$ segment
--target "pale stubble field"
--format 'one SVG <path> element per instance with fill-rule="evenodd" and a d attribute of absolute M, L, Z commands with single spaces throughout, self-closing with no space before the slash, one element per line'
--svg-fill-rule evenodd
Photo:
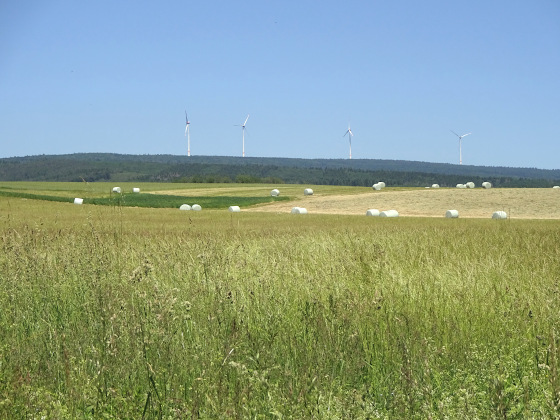
<path fill-rule="evenodd" d="M 253 208 L 248 211 L 287 212 L 295 206 L 308 208 L 309 213 L 358 215 L 365 214 L 367 209 L 374 208 L 380 211 L 394 209 L 402 216 L 425 217 L 444 217 L 447 210 L 458 210 L 460 217 L 473 218 L 490 218 L 494 211 L 502 210 L 508 212 L 508 217 L 518 219 L 560 219 L 560 191 L 549 189 L 466 189 L 441 189 L 387 190 L 339 195 L 321 194 L 320 189 L 312 196 L 302 196 L 292 201 L 261 205 Z"/>

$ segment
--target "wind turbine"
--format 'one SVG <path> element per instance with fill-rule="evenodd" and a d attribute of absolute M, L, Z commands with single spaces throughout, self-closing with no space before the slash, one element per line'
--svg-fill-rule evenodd
<path fill-rule="evenodd" d="M 464 135 L 459 135 L 452 130 L 450 130 L 452 133 L 456 135 L 459 139 L 459 164 L 462 165 L 462 138 L 471 134 L 473 133 L 462 134 Z"/>
<path fill-rule="evenodd" d="M 348 135 L 349 143 L 349 159 L 352 159 L 351 144 L 351 142 L 353 134 L 351 130 L 350 126 L 349 124 L 348 129 L 344 135 L 343 136 L 344 138 L 347 134 Z"/>
<path fill-rule="evenodd" d="M 247 121 L 249 117 L 249 113 L 245 121 L 241 126 L 242 128 L 242 157 L 245 157 L 244 137 L 245 132 L 245 128 Z M 240 126 L 238 125 L 237 125 L 235 126 Z"/>
<path fill-rule="evenodd" d="M 188 150 L 188 156 L 191 156 L 190 145 L 190 131 L 189 127 L 190 123 L 188 119 L 187 111 L 185 109 L 186 124 L 185 133 L 186 138 L 187 136 Z"/>

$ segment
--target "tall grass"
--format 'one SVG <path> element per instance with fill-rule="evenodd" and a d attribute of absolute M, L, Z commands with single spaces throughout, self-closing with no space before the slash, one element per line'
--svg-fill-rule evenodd
<path fill-rule="evenodd" d="M 274 418 L 557 418 L 560 414 L 559 338 L 560 330 L 560 223 L 552 221 L 518 221 L 423 219 L 382 219 L 361 217 L 270 215 L 212 211 L 186 215 L 180 211 L 79 206 L 0 199 L 0 418 Z"/>

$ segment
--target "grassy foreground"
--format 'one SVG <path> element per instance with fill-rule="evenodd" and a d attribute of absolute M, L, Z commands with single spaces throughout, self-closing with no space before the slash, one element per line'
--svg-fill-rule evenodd
<path fill-rule="evenodd" d="M 364 217 L 245 213 L 231 214 L 226 211 L 181 212 L 177 210 L 87 206 L 0 197 L 0 418 L 466 418 L 557 418 L 560 414 L 560 222 L 429 219 L 384 219 Z"/>

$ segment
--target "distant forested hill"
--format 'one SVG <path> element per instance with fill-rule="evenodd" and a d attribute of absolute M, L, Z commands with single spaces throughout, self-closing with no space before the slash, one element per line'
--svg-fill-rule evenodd
<path fill-rule="evenodd" d="M 371 186 L 374 182 L 383 181 L 389 186 L 428 186 L 435 183 L 445 186 L 454 186 L 458 183 L 488 181 L 500 187 L 549 187 L 560 184 L 560 170 L 547 170 L 531 168 L 490 167 L 407 161 L 368 159 L 313 159 L 236 157 L 216 156 L 135 155 L 87 153 L 83 154 L 30 156 L 0 159 L 0 181 L 125 181 L 202 182 L 291 183 L 331 185 Z"/>

